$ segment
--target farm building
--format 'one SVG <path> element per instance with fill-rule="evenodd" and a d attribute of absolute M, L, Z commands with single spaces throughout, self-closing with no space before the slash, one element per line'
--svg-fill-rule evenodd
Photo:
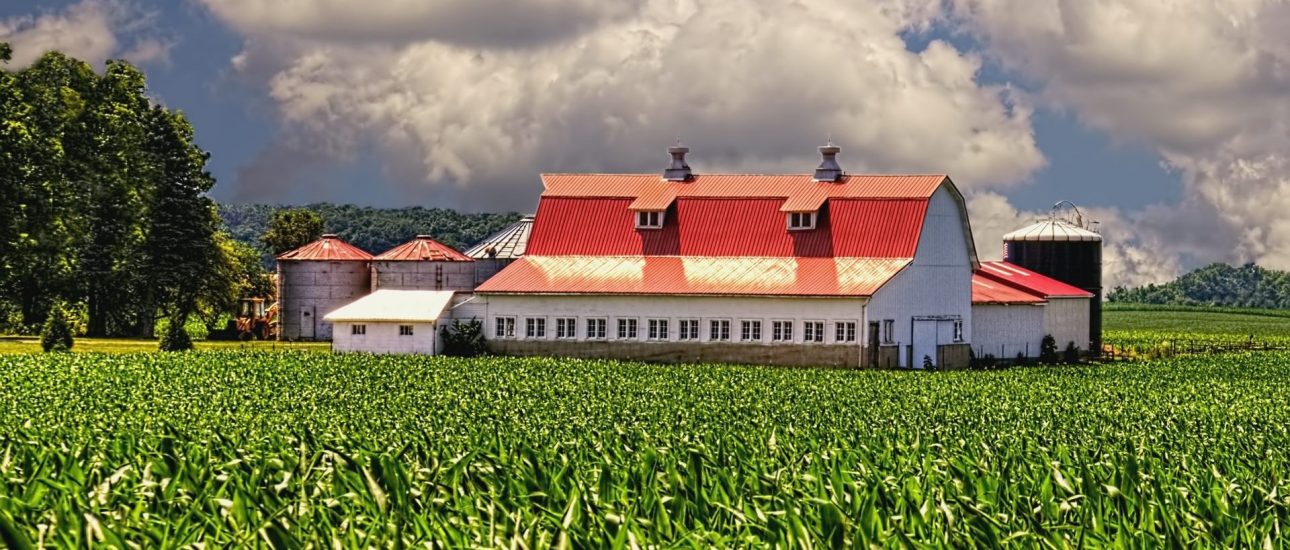
<path fill-rule="evenodd" d="M 438 290 L 471 291 L 475 286 L 475 260 L 425 235 L 418 235 L 414 239 L 376 256 L 371 260 L 371 289 Z"/>
<path fill-rule="evenodd" d="M 465 255 L 475 260 L 476 278 L 475 285 L 480 284 L 490 278 L 502 269 L 525 254 L 533 222 L 533 216 L 526 216 L 517 222 L 490 236 L 465 251 Z"/>
<path fill-rule="evenodd" d="M 1009 361 L 1020 354 L 1029 358 L 1038 357 L 1044 335 L 1053 335 L 1059 350 L 1071 343 L 1083 351 L 1090 350 L 1089 313 L 1094 294 L 1007 262 L 984 262 L 973 277 L 973 348 L 977 357 L 993 357 Z"/>
<path fill-rule="evenodd" d="M 346 242 L 333 234 L 328 234 L 315 241 L 277 256 L 277 273 L 279 305 L 280 339 L 293 340 L 330 340 L 332 336 L 332 324 L 319 317 L 369 293 L 371 289 L 370 254 Z"/>
<path fill-rule="evenodd" d="M 694 174 L 688 166 L 685 147 L 671 147 L 672 166 L 659 174 L 543 174 L 543 189 L 525 254 L 481 285 L 490 349 L 505 354 L 608 357 L 654 360 L 712 360 L 794 365 L 961 367 L 968 362 L 972 328 L 973 273 L 978 264 L 962 196 L 947 175 L 846 175 L 837 163 L 838 147 L 821 146 L 822 162 L 813 174 L 781 175 Z"/>
<path fill-rule="evenodd" d="M 446 317 L 455 296 L 453 291 L 380 289 L 325 315 L 325 321 L 335 326 L 332 350 L 382 353 L 437 354 L 442 346 L 439 331 L 441 320 Z"/>

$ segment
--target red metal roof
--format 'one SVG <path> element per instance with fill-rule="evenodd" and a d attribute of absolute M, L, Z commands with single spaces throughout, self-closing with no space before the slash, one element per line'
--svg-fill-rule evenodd
<path fill-rule="evenodd" d="M 374 257 L 367 252 L 346 242 L 333 234 L 326 234 L 317 240 L 277 256 L 278 261 L 369 261 Z"/>
<path fill-rule="evenodd" d="M 598 255 L 790 257 L 840 257 L 909 258 L 915 255 L 928 200 L 867 200 L 837 199 L 830 201 L 815 230 L 788 231 L 786 215 L 781 210 L 782 200 L 775 198 L 709 199 L 696 198 L 678 199 L 660 229 L 636 229 L 631 198 L 542 197 L 526 252 L 533 255 Z"/>
<path fill-rule="evenodd" d="M 982 262 L 981 267 L 976 273 L 984 277 L 1045 298 L 1092 298 L 1093 294 L 1068 284 L 1024 268 L 1008 262 L 995 261 L 993 262 Z"/>
<path fill-rule="evenodd" d="M 418 235 L 413 240 L 409 241 L 378 255 L 373 259 L 381 261 L 435 261 L 470 262 L 474 260 L 458 251 L 433 239 L 427 235 Z"/>
<path fill-rule="evenodd" d="M 973 275 L 972 300 L 973 304 L 1040 304 L 1045 302 L 1044 298 L 985 277 L 978 272 Z"/>
<path fill-rule="evenodd" d="M 678 182 L 664 180 L 657 174 L 543 174 L 544 197 L 599 197 L 634 198 L 657 193 L 659 189 L 674 189 L 677 197 L 727 198 L 774 197 L 788 199 L 803 193 L 814 194 L 822 191 L 827 197 L 928 199 L 945 179 L 946 175 L 844 175 L 839 182 L 816 182 L 811 174 L 771 175 L 727 174 L 696 174 L 690 181 Z"/>
<path fill-rule="evenodd" d="M 481 293 L 567 294 L 676 295 L 842 296 L 861 297 L 870 296 L 911 261 L 907 258 L 852 258 L 716 257 L 641 256 L 536 256 L 531 254 L 513 263 L 476 289 Z"/>

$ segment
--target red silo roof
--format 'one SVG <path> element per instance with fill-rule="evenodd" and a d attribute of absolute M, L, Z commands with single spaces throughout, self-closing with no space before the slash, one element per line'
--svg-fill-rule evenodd
<path fill-rule="evenodd" d="M 473 262 L 473 259 L 450 247 L 433 239 L 427 235 L 418 235 L 414 239 L 378 255 L 374 259 L 380 261 L 438 261 L 461 262 Z"/>
<path fill-rule="evenodd" d="M 982 262 L 978 275 L 1045 298 L 1092 298 L 1093 294 L 1079 288 L 1005 261 Z"/>
<path fill-rule="evenodd" d="M 374 257 L 365 251 L 344 241 L 334 234 L 325 234 L 319 239 L 293 250 L 284 253 L 277 256 L 278 261 L 369 261 Z"/>

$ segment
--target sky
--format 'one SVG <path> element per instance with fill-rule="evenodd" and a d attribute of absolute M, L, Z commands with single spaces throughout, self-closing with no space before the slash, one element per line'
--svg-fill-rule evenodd
<path fill-rule="evenodd" d="M 1290 269 L 1290 66 L 1290 3 L 1285 0 L 272 0 L 0 0 L 0 40 L 14 45 L 16 69 L 57 48 L 101 67 L 106 59 L 128 59 L 145 69 L 154 100 L 187 114 L 210 157 L 217 201 L 292 204 L 327 201 L 386 207 L 416 205 L 479 211 L 533 211 L 543 172 L 656 172 L 667 166 L 666 147 L 679 139 L 692 149 L 688 161 L 697 172 L 804 173 L 818 165 L 817 147 L 830 139 L 843 148 L 839 162 L 851 173 L 948 173 L 966 196 L 975 238 L 984 260 L 1001 255 L 1001 235 L 1044 216 L 1057 200 L 1073 200 L 1106 236 L 1104 257 L 1108 286 L 1165 281 L 1190 268 L 1217 261 Z"/>

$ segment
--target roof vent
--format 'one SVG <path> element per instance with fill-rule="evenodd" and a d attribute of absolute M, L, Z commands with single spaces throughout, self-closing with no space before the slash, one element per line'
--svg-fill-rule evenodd
<path fill-rule="evenodd" d="M 334 233 L 327 233 L 322 235 L 321 236 L 322 239 L 335 239 L 339 238 L 339 235 Z"/>
<path fill-rule="evenodd" d="M 667 149 L 671 157 L 671 165 L 664 172 L 664 179 L 668 181 L 686 181 L 692 179 L 693 175 L 690 167 L 685 160 L 685 155 L 689 152 L 689 148 L 682 145 L 678 140 L 677 145 Z"/>
<path fill-rule="evenodd" d="M 826 145 L 818 148 L 822 157 L 822 162 L 817 168 L 814 173 L 814 180 L 822 182 L 836 182 L 840 180 L 843 174 L 843 171 L 835 158 L 840 151 L 840 147 L 833 145 L 831 139 Z"/>

